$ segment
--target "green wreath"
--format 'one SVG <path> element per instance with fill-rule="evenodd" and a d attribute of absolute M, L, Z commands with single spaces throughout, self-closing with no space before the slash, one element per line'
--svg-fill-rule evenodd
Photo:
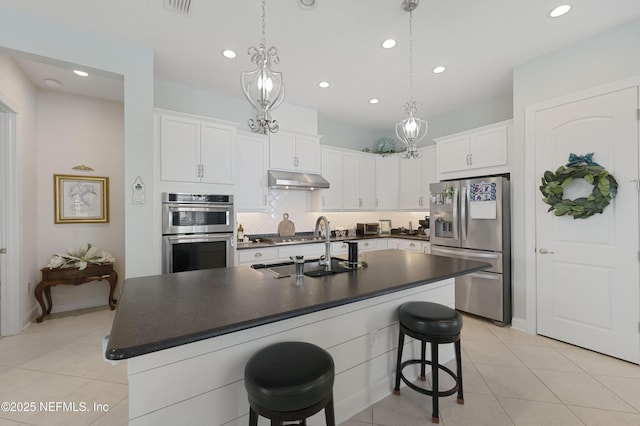
<path fill-rule="evenodd" d="M 544 197 L 542 201 L 551 206 L 547 212 L 553 211 L 556 216 L 570 215 L 575 219 L 585 219 L 603 211 L 617 194 L 618 184 L 615 178 L 600 165 L 592 161 L 593 153 L 581 156 L 571 153 L 569 157 L 569 162 L 564 166 L 560 166 L 555 172 L 545 171 L 540 189 Z M 583 197 L 572 200 L 563 198 L 565 188 L 575 179 L 581 178 L 593 186 L 593 192 L 587 197 Z"/>

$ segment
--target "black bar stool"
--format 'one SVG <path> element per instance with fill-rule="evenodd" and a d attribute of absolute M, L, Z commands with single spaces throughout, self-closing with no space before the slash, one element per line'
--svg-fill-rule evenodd
<path fill-rule="evenodd" d="M 251 357 L 245 367 L 245 387 L 247 391 L 250 407 L 250 426 L 257 426 L 258 414 L 271 420 L 271 425 L 282 425 L 284 421 L 301 421 L 304 426 L 307 418 L 324 409 L 327 426 L 335 426 L 335 422 L 332 390 L 334 381 L 334 363 L 330 354 L 320 347 L 304 342 L 281 342 L 263 348 Z"/>
<path fill-rule="evenodd" d="M 429 302 L 406 302 L 399 307 L 399 321 L 400 329 L 394 394 L 400 395 L 400 379 L 411 389 L 432 397 L 433 408 L 432 417 L 432 423 L 439 423 L 438 397 L 452 395 L 457 391 L 457 404 L 464 404 L 463 393 L 460 335 L 463 321 L 461 315 L 455 310 L 440 304 Z M 431 364 L 432 390 L 428 390 L 417 386 L 411 382 L 403 375 L 402 371 L 407 365 L 421 364 L 420 380 L 426 381 L 425 366 Z M 446 367 L 438 363 L 438 344 L 454 343 L 457 365 L 457 374 Z M 421 341 L 421 359 L 402 361 L 402 356 L 405 334 Z M 449 390 L 438 391 L 438 368 L 449 374 L 457 383 Z M 431 361 L 426 361 L 426 345 L 429 341 L 431 350 Z"/>

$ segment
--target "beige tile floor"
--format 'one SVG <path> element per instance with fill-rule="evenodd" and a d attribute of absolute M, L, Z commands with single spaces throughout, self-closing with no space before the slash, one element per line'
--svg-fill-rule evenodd
<path fill-rule="evenodd" d="M 440 424 L 447 426 L 516 425 L 521 426 L 559 425 L 618 426 L 629 425 L 640 426 L 640 366 L 596 353 L 540 336 L 531 335 L 508 328 L 500 328 L 487 321 L 465 315 L 462 336 L 464 393 L 465 405 L 457 405 L 454 395 L 440 399 Z M 398 426 L 431 425 L 431 399 L 404 387 L 400 396 L 390 395 L 352 418 L 341 426 L 363 426 L 367 425 Z M 441 386 L 451 386 L 452 380 L 447 376 L 439 375 L 441 381 L 448 380 Z M 448 367 L 455 369 L 452 361 Z"/>
<path fill-rule="evenodd" d="M 101 308 L 52 315 L 39 324 L 30 324 L 21 334 L 0 339 L 0 402 L 14 403 L 8 412 L 4 406 L 0 409 L 0 426 L 15 425 L 126 425 L 128 416 L 128 391 L 126 363 L 114 366 L 104 361 L 102 355 L 102 338 L 109 334 L 115 311 Z"/>
<path fill-rule="evenodd" d="M 454 396 L 441 399 L 441 424 L 446 426 L 491 425 L 597 425 L 607 426 L 640 425 L 640 366 L 632 364 L 539 336 L 533 336 L 507 328 L 499 328 L 488 322 L 465 315 L 462 341 L 465 405 L 456 405 Z M 102 338 L 109 333 L 114 313 L 106 308 L 53 315 L 40 324 L 32 324 L 21 334 L 0 339 L 0 401 L 19 403 L 36 403 L 36 410 L 8 411 L 0 410 L 0 425 L 126 425 L 128 412 L 126 362 L 113 367 L 102 359 Z M 406 426 L 431 424 L 431 405 L 428 397 L 404 388 L 401 396 L 390 395 L 347 421 L 342 426 Z M 67 403 L 66 407 L 57 407 L 55 403 Z M 443 386 L 449 385 L 442 376 Z M 49 404 L 41 408 L 40 402 Z"/>

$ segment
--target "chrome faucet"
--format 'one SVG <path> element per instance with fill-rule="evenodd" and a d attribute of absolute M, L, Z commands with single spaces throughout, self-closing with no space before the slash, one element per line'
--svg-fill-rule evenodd
<path fill-rule="evenodd" d="M 319 237 L 320 222 L 324 221 L 325 227 L 325 257 L 324 261 L 320 261 L 320 265 L 324 265 L 326 271 L 331 271 L 331 243 L 330 239 L 331 235 L 330 227 L 330 223 L 325 216 L 321 216 L 316 220 L 314 232 L 314 237 Z"/>

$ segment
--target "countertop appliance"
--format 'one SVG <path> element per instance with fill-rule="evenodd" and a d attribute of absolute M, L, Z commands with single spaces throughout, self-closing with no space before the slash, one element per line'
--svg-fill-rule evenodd
<path fill-rule="evenodd" d="M 162 193 L 162 239 L 163 255 L 162 272 L 166 273 L 234 266 L 235 227 L 233 195 L 194 194 L 180 193 Z"/>
<path fill-rule="evenodd" d="M 499 325 L 507 325 L 511 323 L 512 314 L 510 240 L 510 181 L 504 177 L 485 177 L 454 181 L 447 181 L 431 184 L 430 227 L 431 254 L 488 262 L 491 266 L 480 272 L 457 277 L 455 285 L 456 290 L 455 305 L 456 309 L 492 319 Z"/>
<path fill-rule="evenodd" d="M 379 228 L 380 224 L 378 223 L 357 223 L 356 226 L 356 235 L 377 235 L 379 232 Z"/>

